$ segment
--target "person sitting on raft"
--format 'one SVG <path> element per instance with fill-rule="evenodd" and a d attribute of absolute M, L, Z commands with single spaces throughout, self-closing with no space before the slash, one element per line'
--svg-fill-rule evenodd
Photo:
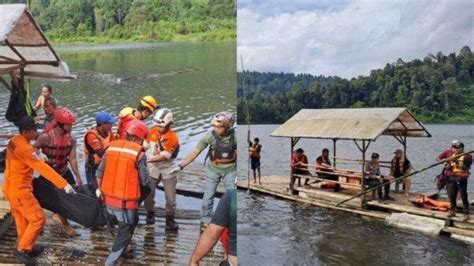
<path fill-rule="evenodd" d="M 364 182 L 364 183 L 369 189 L 380 185 L 384 179 L 380 172 L 379 158 L 379 154 L 377 153 L 372 153 L 370 161 L 366 163 L 365 167 Z M 382 193 L 382 187 L 378 187 L 377 191 L 379 200 L 383 200 L 384 199 Z"/>
<path fill-rule="evenodd" d="M 292 156 L 291 165 L 292 172 L 293 174 L 304 175 L 310 175 L 310 172 L 306 169 L 308 169 L 308 159 L 306 155 L 305 156 L 304 151 L 302 148 L 298 148 L 293 154 Z M 309 181 L 308 177 L 307 179 L 306 177 L 304 185 L 307 186 Z"/>
<path fill-rule="evenodd" d="M 316 159 L 316 170 L 320 178 L 329 180 L 338 181 L 339 181 L 339 177 L 338 176 L 333 174 L 319 173 L 318 171 L 330 172 L 334 172 L 333 167 L 331 164 L 329 157 L 329 150 L 326 148 L 324 148 L 321 155 Z M 339 192 L 341 187 L 340 188 L 340 184 L 336 184 L 334 188 L 334 192 Z"/>
<path fill-rule="evenodd" d="M 401 149 L 397 149 L 394 153 L 395 155 L 391 162 L 390 173 L 390 175 L 396 178 L 403 176 L 410 173 L 410 171 L 414 169 L 413 168 L 410 162 L 406 157 Z M 409 197 L 409 193 L 411 185 L 411 177 L 408 177 L 399 182 L 403 182 L 404 186 L 404 193 L 406 197 Z M 389 189 L 385 191 L 389 191 Z M 389 183 L 388 186 L 390 185 Z"/>

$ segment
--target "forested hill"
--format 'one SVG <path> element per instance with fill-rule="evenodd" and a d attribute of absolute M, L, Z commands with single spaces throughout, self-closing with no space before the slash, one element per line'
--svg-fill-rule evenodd
<path fill-rule="evenodd" d="M 221 40 L 236 40 L 236 13 L 235 0 L 30 0 L 30 10 L 48 37 L 54 42 L 106 42 L 129 41 L 163 41 L 186 40 L 208 41 Z M 26 0 L 0 0 L 0 4 L 21 3 L 26 3 Z"/>
<path fill-rule="evenodd" d="M 338 108 L 379 107 L 407 107 L 420 119 L 425 122 L 474 123 L 474 56 L 469 46 L 464 46 L 457 55 L 453 53 L 444 56 L 440 51 L 436 56 L 430 54 L 422 60 L 417 59 L 409 62 L 404 62 L 400 59 L 393 63 L 389 63 L 382 69 L 372 70 L 369 76 L 360 76 L 349 80 L 337 77 L 314 76 L 307 74 L 301 74 L 246 72 L 238 73 L 238 119 L 240 123 L 246 123 L 247 106 L 243 98 L 243 87 L 245 89 L 250 115 L 251 123 L 282 123 L 302 108 Z"/>

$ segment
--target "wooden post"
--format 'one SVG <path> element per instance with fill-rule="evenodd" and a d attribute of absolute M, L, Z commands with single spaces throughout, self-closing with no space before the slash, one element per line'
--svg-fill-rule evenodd
<path fill-rule="evenodd" d="M 364 208 L 365 208 L 365 202 L 366 204 L 365 195 L 365 189 L 364 182 L 365 170 L 366 156 L 366 152 L 371 142 L 369 139 L 366 145 L 366 140 L 362 140 L 362 147 L 358 144 L 356 140 L 354 138 L 354 142 L 362 153 L 362 167 L 361 190 L 361 207 Z"/>
<path fill-rule="evenodd" d="M 294 192 L 294 178 L 293 167 L 290 166 L 290 182 L 289 184 L 290 192 L 293 196 Z M 294 143 L 293 138 L 290 138 L 291 144 L 290 162 L 290 164 L 291 164 L 293 156 L 294 150 Z"/>
<path fill-rule="evenodd" d="M 361 198 L 361 206 L 364 206 L 365 202 L 365 187 L 364 183 L 365 171 L 366 155 L 365 140 L 362 140 L 362 172 L 361 187 L 362 193 L 364 193 L 362 197 Z"/>
<path fill-rule="evenodd" d="M 337 139 L 332 139 L 333 141 L 333 164 L 336 169 L 336 143 Z"/>

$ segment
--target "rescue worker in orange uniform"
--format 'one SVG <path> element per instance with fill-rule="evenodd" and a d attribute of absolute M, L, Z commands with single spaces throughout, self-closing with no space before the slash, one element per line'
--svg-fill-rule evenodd
<path fill-rule="evenodd" d="M 127 124 L 136 119 L 143 121 L 151 115 L 152 115 L 155 110 L 159 109 L 159 104 L 157 100 L 152 96 L 148 95 L 140 98 L 138 108 L 134 109 L 130 107 L 126 107 L 121 110 L 118 117 L 119 119 L 117 130 L 117 139 L 124 139 L 125 135 L 125 131 L 124 130 L 127 126 Z"/>
<path fill-rule="evenodd" d="M 35 263 L 33 257 L 38 255 L 42 252 L 42 248 L 33 247 L 45 223 L 45 215 L 41 207 L 33 194 L 32 179 L 33 181 L 33 170 L 38 172 L 57 187 L 64 190 L 68 193 L 74 193 L 74 189 L 58 174 L 40 158 L 36 149 L 30 145 L 30 141 L 37 139 L 38 135 L 33 117 L 25 116 L 19 122 L 19 130 L 20 134 L 12 138 L 7 145 L 6 158 L 6 167 L 4 177 L 3 192 L 11 207 L 11 212 L 15 221 L 18 240 L 18 246 L 13 252 L 15 257 L 19 259 L 22 263 L 31 264 Z"/>
<path fill-rule="evenodd" d="M 114 215 L 119 222 L 118 234 L 115 240 L 110 253 L 105 263 L 107 265 L 115 265 L 129 244 L 138 221 L 138 210 L 141 194 L 141 187 L 148 187 L 149 175 L 146 163 L 146 156 L 142 145 L 148 134 L 148 128 L 144 122 L 135 119 L 132 123 L 129 123 L 125 129 L 125 139 L 116 140 L 112 141 L 103 158 L 96 172 L 97 180 L 100 189 L 96 190 L 96 196 L 103 199 L 108 211 Z"/>
<path fill-rule="evenodd" d="M 84 137 L 84 155 L 85 169 L 86 177 L 89 188 L 93 193 L 98 188 L 96 180 L 95 173 L 106 150 L 110 144 L 114 140 L 114 136 L 111 129 L 113 125 L 116 121 L 116 118 L 110 115 L 108 112 L 103 111 L 96 114 L 96 126 L 92 128 L 87 131 Z"/>
<path fill-rule="evenodd" d="M 145 200 L 144 206 L 147 211 L 146 224 L 151 225 L 155 223 L 155 191 L 158 184 L 162 181 L 164 189 L 166 202 L 166 230 L 178 230 L 178 225 L 174 220 L 176 208 L 176 194 L 177 176 L 168 174 L 170 170 L 175 167 L 174 161 L 178 154 L 180 146 L 178 135 L 172 130 L 173 120 L 173 114 L 171 110 L 167 108 L 159 109 L 153 119 L 154 126 L 150 131 L 147 141 L 153 154 L 148 161 L 148 165 L 150 173 L 150 184 L 151 192 Z"/>
<path fill-rule="evenodd" d="M 76 139 L 71 133 L 72 126 L 76 120 L 76 116 L 69 108 L 59 108 L 55 110 L 54 117 L 54 127 L 49 131 L 41 134 L 33 145 L 33 146 L 42 151 L 47 157 L 47 163 L 71 185 L 82 186 L 82 181 L 79 170 L 76 153 Z M 54 213 L 53 218 L 61 227 L 64 233 L 69 236 L 73 236 L 76 235 L 75 231 L 69 225 L 66 219 Z M 69 163 L 73 172 L 74 171 L 75 179 L 68 166 L 68 165 Z"/>

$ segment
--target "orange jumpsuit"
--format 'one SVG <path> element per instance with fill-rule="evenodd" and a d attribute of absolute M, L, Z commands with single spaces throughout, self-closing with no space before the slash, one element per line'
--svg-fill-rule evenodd
<path fill-rule="evenodd" d="M 64 188 L 68 183 L 49 166 L 38 158 L 36 149 L 30 145 L 29 140 L 25 137 L 21 135 L 17 135 L 10 140 L 7 147 L 6 158 L 6 165 L 4 177 L 3 192 L 8 201 L 10 202 L 11 212 L 14 218 L 16 225 L 18 241 L 18 250 L 24 252 L 30 252 L 45 222 L 45 215 L 41 207 L 33 194 L 33 189 L 32 185 L 33 177 L 33 170 L 35 170 L 59 188 Z"/>

